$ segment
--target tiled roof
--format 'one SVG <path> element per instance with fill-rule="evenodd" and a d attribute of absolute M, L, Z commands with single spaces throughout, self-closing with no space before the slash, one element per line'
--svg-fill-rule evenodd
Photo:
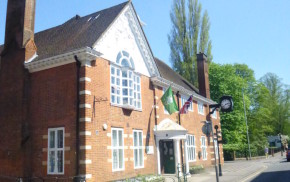
<path fill-rule="evenodd" d="M 101 11 L 82 17 L 77 15 L 61 25 L 42 31 L 35 34 L 35 42 L 37 47 L 37 51 L 38 57 L 35 61 L 46 58 L 65 53 L 77 49 L 85 47 L 92 47 L 93 45 L 100 37 L 111 24 L 119 14 L 128 2 L 123 3 Z"/>
<path fill-rule="evenodd" d="M 163 78 L 174 83 L 183 87 L 188 90 L 198 93 L 199 93 L 198 89 L 190 83 L 188 81 L 173 70 L 166 64 L 162 61 L 157 58 L 154 59 L 158 68 L 160 74 L 162 78 Z"/>

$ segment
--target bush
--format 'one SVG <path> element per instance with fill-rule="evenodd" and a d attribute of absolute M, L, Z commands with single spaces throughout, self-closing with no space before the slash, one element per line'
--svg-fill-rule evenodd
<path fill-rule="evenodd" d="M 198 174 L 204 172 L 204 168 L 203 165 L 198 165 L 190 167 L 189 171 L 191 175 L 192 174 Z"/>

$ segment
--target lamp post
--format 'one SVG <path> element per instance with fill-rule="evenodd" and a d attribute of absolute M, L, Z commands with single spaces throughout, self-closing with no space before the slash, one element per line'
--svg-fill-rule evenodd
<path fill-rule="evenodd" d="M 244 92 L 242 88 L 243 101 L 244 109 L 245 120 L 246 126 L 247 137 L 248 143 L 249 157 L 250 161 L 251 160 L 251 156 L 250 143 L 248 129 L 247 119 L 245 105 L 244 96 Z"/>
<path fill-rule="evenodd" d="M 219 176 L 222 176 L 222 171 L 220 157 L 219 147 L 218 134 L 218 130 L 217 132 L 218 128 L 218 124 L 217 126 L 216 124 L 214 128 L 216 129 L 216 139 L 217 145 L 218 155 L 218 159 L 219 165 L 218 163 L 219 167 Z"/>

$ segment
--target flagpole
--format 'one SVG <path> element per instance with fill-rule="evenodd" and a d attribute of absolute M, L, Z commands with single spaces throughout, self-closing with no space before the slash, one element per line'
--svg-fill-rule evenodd
<path fill-rule="evenodd" d="M 179 125 L 181 125 L 180 112 L 180 105 L 179 98 L 180 94 L 179 96 L 179 91 L 177 91 L 176 95 L 177 99 L 178 111 L 178 119 Z M 182 146 L 182 140 L 180 140 L 180 149 L 181 153 L 180 151 L 181 159 L 182 167 L 184 165 L 183 162 L 183 157 L 182 153 L 183 155 Z"/>

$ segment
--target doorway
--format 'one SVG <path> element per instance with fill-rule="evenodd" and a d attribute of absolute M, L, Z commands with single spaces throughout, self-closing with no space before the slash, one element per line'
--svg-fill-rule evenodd
<path fill-rule="evenodd" d="M 176 169 L 175 168 L 175 160 L 174 149 L 173 140 L 160 140 L 159 142 L 161 158 L 161 171 L 165 174 L 175 174 Z"/>

